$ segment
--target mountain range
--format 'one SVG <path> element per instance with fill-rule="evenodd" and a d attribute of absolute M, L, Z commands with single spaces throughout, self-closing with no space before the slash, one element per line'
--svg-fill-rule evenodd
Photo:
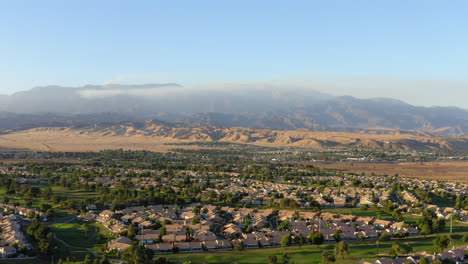
<path fill-rule="evenodd" d="M 120 122 L 142 122 L 146 120 L 153 120 L 170 125 L 193 127 L 207 126 L 216 127 L 240 127 L 256 129 L 291 130 L 304 129 L 318 131 L 360 131 L 364 129 L 381 130 L 408 130 L 447 136 L 465 135 L 468 130 L 468 110 L 454 107 L 428 107 L 414 106 L 398 100 L 387 98 L 360 99 L 349 96 L 333 96 L 320 92 L 294 87 L 286 87 L 265 84 L 202 88 L 187 88 L 175 83 L 162 84 L 124 85 L 115 84 L 105 85 L 90 85 L 78 87 L 43 86 L 10 95 L 0 95 L 0 129 L 14 131 L 39 127 L 72 127 L 76 128 L 105 123 L 109 125 Z"/>

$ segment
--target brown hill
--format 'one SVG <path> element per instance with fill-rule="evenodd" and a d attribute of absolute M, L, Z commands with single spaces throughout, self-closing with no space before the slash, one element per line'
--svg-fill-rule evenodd
<path fill-rule="evenodd" d="M 100 124 L 81 128 L 59 127 L 44 127 L 18 131 L 11 131 L 0 135 L 0 149 L 24 149 L 48 151 L 92 151 L 121 148 L 128 149 L 144 149 L 158 151 L 164 151 L 173 148 L 165 143 L 204 142 L 225 142 L 251 144 L 266 146 L 285 146 L 309 148 L 338 147 L 354 147 L 370 149 L 413 150 L 468 150 L 468 136 L 452 137 L 437 137 L 425 133 L 409 131 L 381 130 L 367 130 L 360 133 L 354 132 L 321 132 L 301 130 L 282 130 L 254 129 L 237 127 L 227 128 L 210 126 L 190 127 L 182 127 L 155 123 L 151 121 L 143 123 L 127 123 L 107 125 Z"/>

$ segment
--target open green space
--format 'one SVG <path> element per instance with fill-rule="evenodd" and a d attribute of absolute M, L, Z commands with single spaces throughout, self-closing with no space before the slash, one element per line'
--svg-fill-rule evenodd
<path fill-rule="evenodd" d="M 288 253 L 291 257 L 291 262 L 300 264 L 303 263 L 321 263 L 321 255 L 323 251 L 328 251 L 332 252 L 335 244 L 329 244 L 320 246 L 312 245 L 307 245 L 300 247 L 296 246 L 287 248 L 278 248 L 256 249 L 245 250 L 241 252 L 233 251 L 207 252 L 187 254 L 165 255 L 171 262 L 178 263 L 191 260 L 194 263 L 241 263 L 258 264 L 267 262 L 268 256 L 275 255 L 280 259 L 283 253 Z M 371 260 L 376 260 L 377 246 L 375 241 L 365 241 L 363 242 L 349 242 L 350 254 L 345 256 L 344 260 L 338 259 L 336 263 L 343 263 L 347 264 L 355 263 L 362 259 Z M 433 246 L 432 242 L 435 237 L 435 235 L 425 237 L 421 236 L 382 242 L 380 242 L 378 251 L 380 256 L 384 257 L 390 250 L 392 243 L 408 243 L 413 247 L 414 251 L 422 251 L 433 252 Z M 461 246 L 460 241 L 455 241 L 455 246 Z"/>
<path fill-rule="evenodd" d="M 97 235 L 99 232 L 99 230 L 94 224 L 75 220 L 69 223 L 60 223 L 52 225 L 51 228 L 57 237 L 58 238 L 64 241 L 71 246 L 74 247 L 90 248 L 96 245 L 96 241 Z"/>
<path fill-rule="evenodd" d="M 88 198 L 96 198 L 99 194 L 95 192 L 89 192 L 77 190 L 71 190 L 65 187 L 59 186 L 51 186 L 52 189 L 55 195 L 56 194 L 62 195 L 70 199 L 77 200 L 82 200 Z M 41 203 L 51 204 L 55 212 L 55 217 L 59 218 L 72 216 L 67 208 L 59 204 L 55 204 L 40 197 L 36 197 L 31 199 L 33 208 L 38 208 Z M 6 195 L 6 191 L 4 188 L 0 188 L 0 201 L 3 201 L 4 197 L 8 196 L 10 205 L 16 203 L 20 205 L 25 206 L 26 202 L 25 197 L 20 196 L 15 194 L 11 195 Z M 33 185 L 33 187 L 37 187 L 43 190 L 48 186 L 42 185 Z"/>
<path fill-rule="evenodd" d="M 71 190 L 65 187 L 59 186 L 53 186 L 51 187 L 55 194 L 65 195 L 67 198 L 72 199 L 80 200 L 88 198 L 97 198 L 99 194 L 96 192 L 91 191 Z"/>

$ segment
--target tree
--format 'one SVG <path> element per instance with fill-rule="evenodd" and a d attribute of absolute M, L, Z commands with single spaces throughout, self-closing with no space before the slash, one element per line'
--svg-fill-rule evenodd
<path fill-rule="evenodd" d="M 360 209 L 362 211 L 367 211 L 369 209 L 369 205 L 367 204 L 365 204 L 361 206 Z"/>
<path fill-rule="evenodd" d="M 341 256 L 343 260 L 345 254 L 349 254 L 349 247 L 347 243 L 343 241 L 341 241 L 335 246 L 334 251 L 334 252 L 336 256 Z"/>
<path fill-rule="evenodd" d="M 93 264 L 93 259 L 91 254 L 87 254 L 85 257 L 84 264 Z"/>
<path fill-rule="evenodd" d="M 384 241 L 389 241 L 391 238 L 390 234 L 386 233 L 382 233 L 382 234 L 379 238 L 379 240 Z"/>
<path fill-rule="evenodd" d="M 193 218 L 192 219 L 191 221 L 192 225 L 195 225 L 201 222 L 199 221 L 201 220 L 199 216 L 197 216 Z"/>
<path fill-rule="evenodd" d="M 429 264 L 429 262 L 426 258 L 422 257 L 419 261 L 418 263 L 421 264 Z"/>
<path fill-rule="evenodd" d="M 442 264 L 444 263 L 440 260 L 436 260 L 431 263 L 433 264 Z"/>
<path fill-rule="evenodd" d="M 287 247 L 291 246 L 292 242 L 292 238 L 290 234 L 286 234 L 288 235 L 284 235 L 281 239 L 281 246 L 283 247 Z"/>
<path fill-rule="evenodd" d="M 288 220 L 284 220 L 286 221 L 281 222 L 278 227 L 278 230 L 281 231 L 285 231 L 289 229 L 290 222 Z"/>
<path fill-rule="evenodd" d="M 137 229 L 135 225 L 131 224 L 130 223 L 128 230 L 128 236 L 131 240 L 132 239 L 136 236 L 138 230 Z"/>
<path fill-rule="evenodd" d="M 393 243 L 390 249 L 389 253 L 392 257 L 396 257 L 401 253 L 401 249 L 400 245 L 399 245 L 395 243 Z"/>
<path fill-rule="evenodd" d="M 392 213 L 392 218 L 396 221 L 401 221 L 403 218 L 402 214 L 400 209 L 396 208 L 398 209 L 394 209 L 394 211 Z"/>
<path fill-rule="evenodd" d="M 47 236 L 51 231 L 49 227 L 43 225 L 39 225 L 37 229 L 34 231 L 33 235 L 35 239 L 40 240 L 46 238 Z"/>
<path fill-rule="evenodd" d="M 287 253 L 283 253 L 281 257 L 281 264 L 289 264 L 290 260 L 290 255 Z"/>
<path fill-rule="evenodd" d="M 324 264 L 328 264 L 334 262 L 335 262 L 335 258 L 332 253 L 331 253 L 328 251 L 323 251 L 322 254 L 322 263 Z"/>
<path fill-rule="evenodd" d="M 441 217 L 437 218 L 437 219 L 433 221 L 433 230 L 435 231 L 442 232 L 446 225 L 445 219 Z"/>
<path fill-rule="evenodd" d="M 278 259 L 277 256 L 273 255 L 269 256 L 268 257 L 268 263 L 271 264 L 276 264 L 278 263 Z"/>
<path fill-rule="evenodd" d="M 300 247 L 306 242 L 306 238 L 303 236 L 299 234 L 297 237 L 296 235 L 294 239 L 295 243 L 297 243 Z"/>
<path fill-rule="evenodd" d="M 30 211 L 27 215 L 28 218 L 31 219 L 35 219 L 36 217 L 36 213 L 34 211 Z"/>
<path fill-rule="evenodd" d="M 404 253 L 409 253 L 413 251 L 413 250 L 412 246 L 408 243 L 404 243 L 400 245 L 401 251 Z"/>
<path fill-rule="evenodd" d="M 425 224 L 424 224 L 420 227 L 421 229 L 420 233 L 425 235 L 425 236 L 432 233 L 431 229 L 430 229 L 429 225 Z"/>
<path fill-rule="evenodd" d="M 165 236 L 167 234 L 167 230 L 165 226 L 163 225 L 160 230 L 160 234 L 161 236 Z"/>
<path fill-rule="evenodd" d="M 341 240 L 340 233 L 337 231 L 336 231 L 332 234 L 334 235 L 332 235 L 336 242 L 340 242 Z"/>
<path fill-rule="evenodd" d="M 459 210 L 462 208 L 462 200 L 461 195 L 457 195 L 456 201 L 455 204 L 454 209 Z"/>
<path fill-rule="evenodd" d="M 130 264 L 147 264 L 151 263 L 151 261 L 154 255 L 154 253 L 152 250 L 145 247 L 140 243 L 139 244 L 135 244 L 131 246 L 123 252 L 122 257 L 122 259 Z"/>
<path fill-rule="evenodd" d="M 450 246 L 451 239 L 449 235 L 445 234 L 446 235 L 441 235 L 436 238 L 433 242 L 435 249 L 437 252 L 441 252 L 448 248 L 449 244 Z"/>
<path fill-rule="evenodd" d="M 49 232 L 46 236 L 46 237 L 39 240 L 39 249 L 41 254 L 46 255 L 50 255 L 52 254 L 55 247 L 55 245 L 52 232 Z"/>
<path fill-rule="evenodd" d="M 55 211 L 52 207 L 50 210 L 49 208 L 46 212 L 46 216 L 49 218 L 54 217 L 55 215 Z"/>
<path fill-rule="evenodd" d="M 420 229 L 423 234 L 428 235 L 426 234 L 431 234 L 436 231 L 438 230 L 434 228 L 434 222 L 437 221 L 437 216 L 434 211 L 431 210 L 427 208 L 426 208 L 422 211 L 422 215 L 417 221 L 417 225 Z M 441 223 L 437 223 L 437 227 L 439 227 Z"/>
<path fill-rule="evenodd" d="M 101 259 L 101 264 L 110 264 L 110 262 L 107 257 L 107 255 L 103 255 Z"/>
<path fill-rule="evenodd" d="M 234 250 L 235 250 L 240 252 L 244 250 L 245 246 L 244 242 L 241 240 L 236 240 L 233 242 Z"/>
<path fill-rule="evenodd" d="M 42 194 L 42 195 L 46 200 L 50 200 L 53 194 L 52 188 L 50 187 L 46 187 L 48 188 L 45 188 Z"/>
<path fill-rule="evenodd" d="M 462 238 L 462 242 L 464 243 L 468 243 L 468 234 L 464 234 Z"/>
<path fill-rule="evenodd" d="M 309 239 L 312 244 L 321 245 L 324 241 L 324 235 L 321 233 L 313 233 L 309 234 Z"/>
<path fill-rule="evenodd" d="M 39 209 L 44 212 L 45 212 L 53 207 L 49 204 L 45 203 L 41 203 L 39 206 Z"/>

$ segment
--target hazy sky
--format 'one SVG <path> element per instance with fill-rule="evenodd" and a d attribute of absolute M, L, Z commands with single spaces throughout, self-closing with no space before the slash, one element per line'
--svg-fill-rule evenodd
<path fill-rule="evenodd" d="M 419 105 L 452 105 L 468 108 L 468 1 L 397 0 L 387 1 L 332 0 L 314 1 L 262 1 L 258 0 L 214 1 L 126 1 L 108 0 L 44 1 L 0 0 L 0 93 L 7 94 L 37 86 L 53 84 L 68 86 L 109 83 L 175 82 L 192 86 L 208 84 L 263 82 L 298 84 L 332 94 L 347 94 L 359 97 L 373 97 L 382 96 L 398 98 Z"/>

